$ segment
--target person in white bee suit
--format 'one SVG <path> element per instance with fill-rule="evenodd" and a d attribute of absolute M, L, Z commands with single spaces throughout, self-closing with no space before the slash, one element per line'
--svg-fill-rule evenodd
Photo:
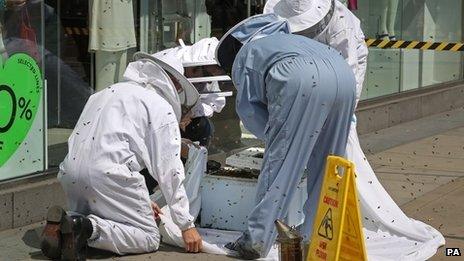
<path fill-rule="evenodd" d="M 214 133 L 214 127 L 210 119 L 214 113 L 220 113 L 226 104 L 226 99 L 220 89 L 217 79 L 222 80 L 230 80 L 230 77 L 224 75 L 214 77 L 200 77 L 206 74 L 221 74 L 222 72 L 211 71 L 216 67 L 215 54 L 216 45 L 220 42 L 214 37 L 211 38 L 205 38 L 192 45 L 185 45 L 183 41 L 179 40 L 179 46 L 161 51 L 160 54 L 167 54 L 174 55 L 180 59 L 184 65 L 185 73 L 190 79 L 200 93 L 200 100 L 191 110 L 189 114 L 184 117 L 181 123 L 181 133 L 182 137 L 198 142 L 202 146 L 208 147 L 211 139 Z M 207 71 L 202 71 L 204 64 Z"/>
<path fill-rule="evenodd" d="M 356 118 L 354 115 L 350 128 L 346 149 L 346 157 L 355 164 L 357 176 L 357 185 L 364 225 L 364 231 L 369 258 L 375 260 L 426 260 L 435 254 L 437 249 L 445 242 L 443 237 L 437 230 L 426 224 L 408 217 L 404 213 L 393 200 L 378 180 L 361 147 L 356 128 Z M 291 31 L 295 34 L 302 35 L 328 45 L 340 52 L 353 71 L 356 79 L 356 105 L 358 104 L 361 94 L 366 71 L 368 50 L 364 40 L 364 35 L 361 29 L 359 19 L 341 3 L 336 0 L 268 0 L 262 13 L 273 13 L 288 21 Z M 311 235 L 312 223 L 310 222 L 302 228 L 304 235 Z M 311 221 L 317 206 L 306 206 L 315 210 L 309 214 Z M 393 245 L 396 251 L 390 251 Z"/>
<path fill-rule="evenodd" d="M 184 168 L 180 159 L 181 149 L 181 140 L 179 126 L 183 109 L 191 107 L 198 101 L 198 93 L 182 74 L 183 70 L 182 64 L 176 57 L 162 55 L 155 58 L 146 54 L 139 54 L 136 61 L 129 64 L 124 74 L 124 81 L 113 85 L 91 96 L 68 142 L 69 149 L 68 154 L 60 166 L 58 178 L 65 192 L 70 212 L 66 213 L 60 206 L 51 207 L 47 215 L 47 224 L 43 232 L 42 251 L 49 258 L 60 258 L 64 260 L 84 260 L 86 245 L 120 254 L 143 253 L 157 251 L 160 240 L 159 231 L 155 220 L 160 210 L 150 199 L 144 178 L 139 172 L 145 167 L 158 183 L 175 224 L 181 229 L 187 252 L 199 252 L 201 248 L 201 238 L 195 228 L 193 218 L 189 212 L 189 203 L 184 186 Z"/>
<path fill-rule="evenodd" d="M 362 31 L 359 19 L 343 4 L 337 0 L 268 0 L 264 6 L 263 13 L 274 13 L 280 17 L 286 19 L 289 23 L 292 33 L 308 37 L 330 46 L 340 52 L 354 72 L 356 81 L 356 104 L 359 101 L 361 94 L 367 66 L 368 47 L 365 43 L 365 37 Z"/>

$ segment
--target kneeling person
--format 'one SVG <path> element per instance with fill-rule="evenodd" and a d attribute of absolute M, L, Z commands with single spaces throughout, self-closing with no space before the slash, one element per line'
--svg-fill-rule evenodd
<path fill-rule="evenodd" d="M 173 57 L 159 57 L 159 59 L 150 59 L 146 57 L 135 62 L 130 63 L 124 75 L 125 81 L 111 86 L 91 96 L 68 142 L 69 148 L 68 154 L 60 167 L 58 178 L 65 192 L 70 213 L 66 213 L 61 207 L 54 207 L 49 210 L 41 247 L 44 254 L 50 258 L 60 258 L 64 260 L 84 260 L 86 245 L 120 254 L 156 252 L 160 243 L 159 231 L 155 221 L 159 208 L 151 202 L 144 178 L 139 172 L 145 167 L 158 183 L 169 207 L 173 220 L 181 228 L 187 252 L 197 252 L 201 250 L 201 238 L 194 227 L 194 221 L 189 212 L 189 204 L 183 183 L 184 177 L 184 169 L 180 158 L 181 148 L 181 139 L 179 129 L 179 122 L 182 116 L 181 100 L 183 105 L 195 103 L 198 98 L 190 89 L 193 88 L 183 76 L 182 62 Z"/>

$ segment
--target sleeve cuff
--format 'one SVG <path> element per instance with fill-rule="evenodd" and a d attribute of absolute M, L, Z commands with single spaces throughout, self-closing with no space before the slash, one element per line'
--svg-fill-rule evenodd
<path fill-rule="evenodd" d="M 194 228 L 195 226 L 194 222 L 193 221 L 191 222 L 184 224 L 186 225 L 180 226 L 179 227 L 182 232 L 189 229 Z"/>

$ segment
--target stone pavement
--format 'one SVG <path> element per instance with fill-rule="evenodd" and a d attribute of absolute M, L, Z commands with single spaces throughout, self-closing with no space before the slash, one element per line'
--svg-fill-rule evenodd
<path fill-rule="evenodd" d="M 446 239 L 447 243 L 445 247 L 459 247 L 464 252 L 464 206 L 463 202 L 464 196 L 464 110 L 460 109 L 451 112 L 443 113 L 362 136 L 361 141 L 368 157 L 382 183 L 393 198 L 410 217 L 423 221 L 433 226 L 442 232 Z M 38 248 L 38 238 L 42 223 L 21 228 L 0 232 L 0 260 L 19 260 L 44 259 Z M 166 246 L 162 246 L 159 252 L 150 254 L 120 257 L 115 257 L 109 254 L 96 252 L 91 255 L 92 259 L 151 260 L 235 260 L 228 257 L 204 254 L 191 255 L 183 253 L 181 249 Z M 443 248 L 430 260 L 462 260 L 462 257 L 445 257 Z"/>

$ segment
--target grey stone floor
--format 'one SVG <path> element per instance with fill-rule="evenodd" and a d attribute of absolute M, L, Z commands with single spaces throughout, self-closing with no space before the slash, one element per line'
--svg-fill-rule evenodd
<path fill-rule="evenodd" d="M 383 185 L 393 198 L 410 217 L 429 223 L 443 233 L 447 241 L 446 247 L 460 247 L 464 252 L 464 203 L 464 109 L 454 111 L 436 115 L 362 136 L 361 140 L 367 156 Z M 16 229 L 0 232 L 0 260 L 19 260 L 44 259 L 38 248 L 38 238 L 42 223 Z M 104 253 L 92 252 L 91 259 L 152 260 L 233 260 L 228 257 L 204 254 L 198 254 L 192 255 L 183 253 L 182 250 L 163 245 L 157 253 L 142 255 L 117 257 Z M 463 260 L 458 258 L 444 257 L 444 247 L 430 260 Z"/>

